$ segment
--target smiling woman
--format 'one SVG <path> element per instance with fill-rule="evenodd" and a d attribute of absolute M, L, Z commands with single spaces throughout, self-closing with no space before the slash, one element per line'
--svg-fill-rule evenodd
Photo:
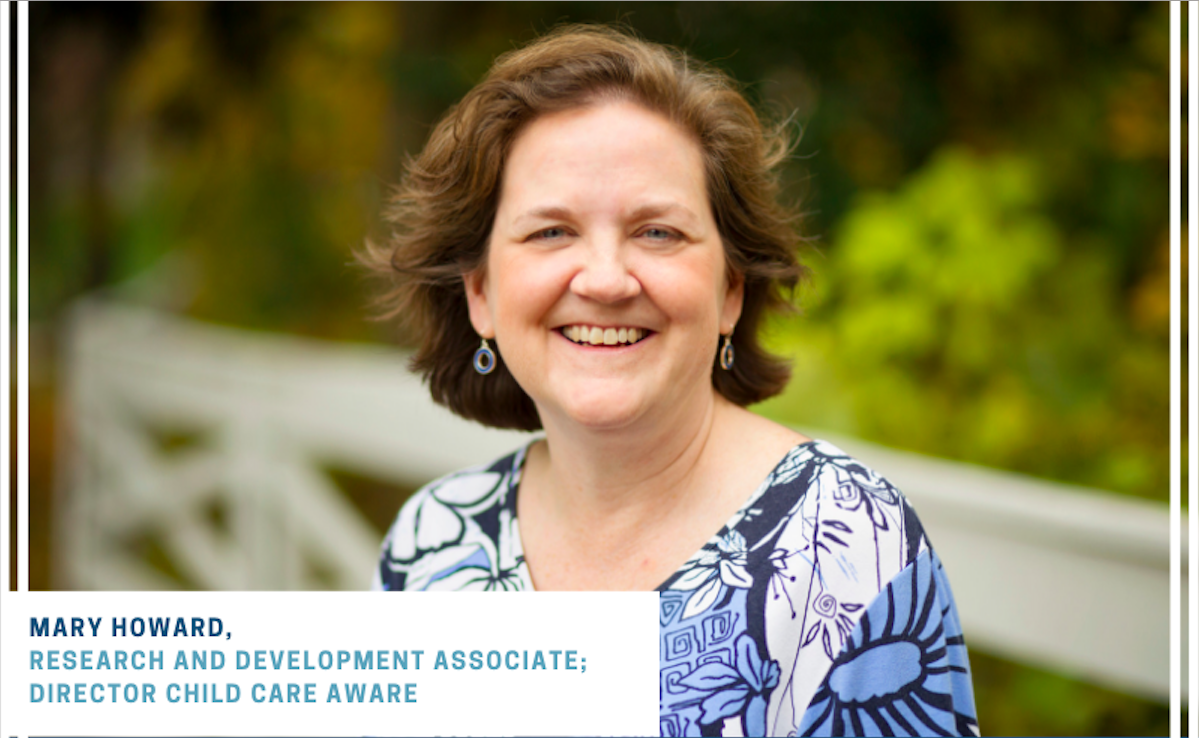
<path fill-rule="evenodd" d="M 393 280 L 384 302 L 411 325 L 420 343 L 414 362 L 438 402 L 485 425 L 545 430 L 545 436 L 497 461 L 435 481 L 405 504 L 384 543 L 375 586 L 389 590 L 659 590 L 661 598 L 661 734 L 972 734 L 977 732 L 966 652 L 947 580 L 911 507 L 893 486 L 832 446 L 771 423 L 743 408 L 783 389 L 788 364 L 762 350 L 756 335 L 765 314 L 787 307 L 783 296 L 803 275 L 789 213 L 778 205 L 773 169 L 789 150 L 784 129 L 765 129 L 728 77 L 675 51 L 605 27 L 566 27 L 498 59 L 486 78 L 447 114 L 409 169 L 389 215 L 396 229 L 388 244 L 369 246 L 363 260 Z"/>
<path fill-rule="evenodd" d="M 537 407 L 542 424 L 553 437 L 571 433 L 575 424 L 591 430 L 668 426 L 686 414 L 710 412 L 712 359 L 718 336 L 731 333 L 742 309 L 742 279 L 725 268 L 724 249 L 707 200 L 700 149 L 683 130 L 635 102 L 602 102 L 537 118 L 514 140 L 504 170 L 486 264 L 467 275 L 465 282 L 472 325 L 483 338 L 495 336 L 510 371 Z"/>

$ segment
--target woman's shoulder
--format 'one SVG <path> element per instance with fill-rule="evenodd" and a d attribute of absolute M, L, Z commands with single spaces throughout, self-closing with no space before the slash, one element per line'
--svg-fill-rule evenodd
<path fill-rule="evenodd" d="M 873 555 L 880 559 L 876 583 L 888 569 L 894 574 L 908 566 L 928 544 L 923 527 L 911 504 L 894 484 L 867 464 L 826 440 L 812 439 L 796 445 L 776 467 L 764 484 L 761 504 L 769 506 L 788 523 L 807 526 L 805 534 L 814 538 L 813 544 L 827 554 L 859 558 Z"/>
<path fill-rule="evenodd" d="M 873 469 L 829 442 L 816 440 L 797 447 L 780 468 L 775 482 L 781 489 L 793 484 L 806 490 L 796 515 L 797 531 L 781 548 L 788 553 L 811 553 L 810 588 L 791 591 L 802 598 L 802 626 L 795 631 L 794 620 L 777 611 L 767 615 L 767 630 L 781 640 L 793 639 L 799 644 L 794 662 L 782 659 L 785 669 L 793 675 L 793 689 L 800 698 L 785 708 L 801 735 L 837 733 L 839 721 L 881 720 L 879 732 L 897 735 L 978 735 L 978 729 L 965 644 L 949 581 L 915 511 L 897 487 Z M 919 709 L 903 718 L 902 695 L 916 695 Z M 879 657 L 888 662 L 888 669 L 878 669 Z M 875 710 L 862 709 L 862 704 L 874 704 Z"/>
<path fill-rule="evenodd" d="M 725 526 L 663 586 L 664 590 L 689 590 L 702 569 L 725 559 L 747 568 L 746 582 L 752 581 L 754 568 L 781 581 L 798 582 L 814 574 L 823 586 L 834 586 L 857 601 L 867 601 L 882 590 L 890 580 L 910 565 L 929 545 L 921 522 L 902 492 L 876 470 L 827 441 L 807 439 L 793 445 L 781 458 L 775 457 L 775 466 Z"/>
<path fill-rule="evenodd" d="M 867 602 L 930 546 L 918 515 L 898 488 L 874 469 L 826 440 L 806 439 L 792 446 L 779 460 L 726 526 L 666 583 L 665 589 L 686 589 L 695 569 L 714 557 L 723 558 L 733 552 L 745 552 L 748 567 L 763 566 L 762 572 L 789 582 L 799 582 L 814 574 L 819 582 L 859 602 Z"/>
<path fill-rule="evenodd" d="M 410 573 L 424 569 L 429 561 L 444 559 L 453 552 L 481 547 L 491 549 L 500 538 L 499 513 L 512 505 L 511 493 L 517 482 L 527 447 L 523 447 L 489 463 L 469 467 L 446 475 L 421 487 L 405 501 L 382 543 L 381 554 L 372 589 L 411 589 Z"/>
<path fill-rule="evenodd" d="M 903 695 L 924 683 L 937 694 L 924 722 L 889 721 L 879 732 L 901 735 L 968 733 L 975 724 L 965 651 L 947 579 L 913 509 L 897 487 L 871 467 L 826 440 L 804 440 L 785 453 L 755 493 L 725 528 L 667 583 L 662 592 L 663 671 L 678 674 L 670 688 L 671 705 L 664 719 L 714 724 L 741 716 L 744 734 L 840 733 L 843 711 L 864 704 L 884 704 L 883 696 Z M 934 678 L 919 670 L 908 674 L 913 652 L 921 663 L 936 664 Z M 740 703 L 731 699 L 734 688 L 746 696 Z M 878 669 L 879 658 L 896 668 Z"/>

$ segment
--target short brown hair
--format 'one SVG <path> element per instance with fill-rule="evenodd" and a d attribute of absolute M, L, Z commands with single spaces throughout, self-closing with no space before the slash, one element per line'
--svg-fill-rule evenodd
<path fill-rule="evenodd" d="M 764 351 L 757 334 L 767 313 L 790 308 L 786 295 L 807 272 L 798 259 L 798 238 L 791 213 L 779 205 L 776 167 L 789 153 L 791 140 L 783 124 L 766 129 L 728 74 L 692 59 L 678 49 L 641 40 L 625 30 L 596 25 L 567 25 L 497 58 L 486 77 L 443 116 L 420 155 L 408 161 L 402 182 L 393 196 L 386 216 L 393 229 L 385 244 L 368 243 L 359 260 L 390 280 L 391 287 L 380 299 L 382 318 L 402 316 L 418 343 L 411 367 L 428 382 L 433 399 L 461 416 L 494 427 L 536 430 L 542 425 L 535 406 L 499 358 L 494 372 L 483 377 L 474 371 L 471 358 L 481 342 L 470 323 L 462 276 L 484 266 L 506 158 L 517 133 L 539 116 L 608 99 L 628 99 L 662 115 L 693 135 L 703 151 L 708 196 L 725 249 L 728 267 L 744 277 L 744 304 L 733 340 L 736 361 L 731 371 L 719 370 L 713 356 L 713 386 L 725 397 L 742 407 L 780 393 L 790 376 L 789 363 Z"/>

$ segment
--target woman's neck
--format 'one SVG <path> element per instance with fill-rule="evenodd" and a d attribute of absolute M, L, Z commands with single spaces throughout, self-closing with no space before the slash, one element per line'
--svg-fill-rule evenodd
<path fill-rule="evenodd" d="M 527 457 L 517 499 L 522 547 L 537 589 L 650 589 L 662 583 L 728 520 L 786 451 L 804 437 L 743 410 L 713 392 L 710 397 L 697 400 L 644 424 L 603 432 L 546 422 L 547 442 L 534 444 Z"/>
<path fill-rule="evenodd" d="M 646 419 L 629 427 L 594 429 L 571 423 L 556 423 L 550 418 L 546 424 L 546 443 L 534 451 L 537 463 L 555 497 L 577 511 L 581 506 L 601 514 L 610 514 L 633 503 L 637 506 L 652 506 L 687 487 L 687 483 L 705 461 L 710 440 L 727 401 L 713 391 L 690 402 L 668 410 L 667 417 Z"/>

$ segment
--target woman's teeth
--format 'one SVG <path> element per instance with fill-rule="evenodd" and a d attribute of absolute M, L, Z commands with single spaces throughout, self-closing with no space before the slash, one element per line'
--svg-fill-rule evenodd
<path fill-rule="evenodd" d="M 582 325 L 573 325 L 562 328 L 562 334 L 575 343 L 589 345 L 624 345 L 636 343 L 647 335 L 648 331 L 637 328 L 604 328 Z"/>

